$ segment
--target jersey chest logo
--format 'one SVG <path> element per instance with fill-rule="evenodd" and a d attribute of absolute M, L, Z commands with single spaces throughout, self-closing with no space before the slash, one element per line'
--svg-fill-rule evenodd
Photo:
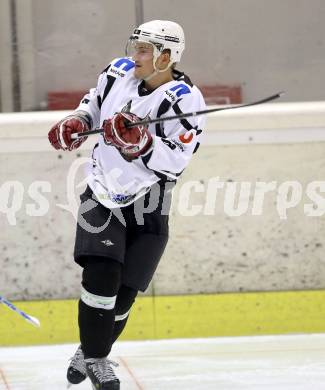
<path fill-rule="evenodd" d="M 132 113 L 138 116 L 139 120 L 143 120 L 143 121 L 152 119 L 150 117 L 150 111 L 143 117 L 141 117 L 134 112 L 132 112 L 132 100 L 130 100 L 127 104 L 122 107 L 121 112 L 128 113 Z"/>

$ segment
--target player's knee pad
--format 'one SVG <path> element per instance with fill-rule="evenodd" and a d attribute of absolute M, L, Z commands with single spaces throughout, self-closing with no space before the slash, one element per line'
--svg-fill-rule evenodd
<path fill-rule="evenodd" d="M 127 318 L 129 314 L 131 308 L 133 304 L 138 293 L 138 291 L 134 289 L 124 285 L 123 284 L 120 288 L 118 293 L 116 302 L 115 321 L 121 321 Z"/>
<path fill-rule="evenodd" d="M 121 271 L 122 267 L 120 263 L 112 259 L 100 258 L 89 258 L 85 264 L 82 276 L 82 295 L 81 299 L 86 303 L 88 302 L 89 306 L 91 306 L 92 301 L 96 301 L 100 305 L 101 298 L 114 298 L 114 306 L 115 304 L 116 296 L 120 286 L 121 280 Z M 102 300 L 106 305 L 106 300 Z"/>

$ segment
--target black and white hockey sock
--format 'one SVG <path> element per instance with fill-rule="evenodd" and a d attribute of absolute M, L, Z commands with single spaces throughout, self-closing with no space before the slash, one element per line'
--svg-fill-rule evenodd
<path fill-rule="evenodd" d="M 115 321 L 115 305 L 120 282 L 121 264 L 111 260 L 104 259 L 104 261 L 88 261 L 84 269 L 83 276 L 81 295 L 79 303 L 79 315 L 78 319 L 79 323 L 80 337 L 82 348 L 86 358 L 101 358 L 105 357 L 109 354 L 111 347 L 111 342 Z"/>
<path fill-rule="evenodd" d="M 78 317 L 80 333 L 80 339 L 83 351 L 84 351 L 85 357 L 99 358 L 106 357 L 110 351 L 109 350 L 109 346 L 113 330 L 115 314 L 114 307 L 116 297 L 105 297 L 97 296 L 95 299 L 93 294 L 91 300 L 92 298 L 91 306 L 88 304 L 91 302 L 85 303 L 85 296 L 90 296 L 88 292 L 83 292 L 82 297 L 79 301 L 79 317 Z"/>
<path fill-rule="evenodd" d="M 122 285 L 119 290 L 117 297 L 115 309 L 115 320 L 113 333 L 112 338 L 112 345 L 116 341 L 123 331 L 125 327 L 129 317 L 129 313 L 132 306 L 138 293 L 138 291 L 132 288 Z"/>

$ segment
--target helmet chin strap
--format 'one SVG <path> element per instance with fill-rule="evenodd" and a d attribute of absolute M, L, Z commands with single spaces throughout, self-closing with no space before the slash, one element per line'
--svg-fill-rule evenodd
<path fill-rule="evenodd" d="M 161 70 L 156 67 L 156 62 L 161 53 L 157 50 L 159 49 L 154 48 L 153 60 L 153 64 L 154 70 L 151 74 L 144 78 L 143 79 L 144 81 L 148 81 L 152 79 L 155 76 L 160 73 L 165 71 L 172 65 L 172 61 L 169 61 L 169 62 L 166 67 L 166 68 Z"/>
<path fill-rule="evenodd" d="M 149 81 L 150 80 L 160 72 L 156 70 L 153 71 L 155 72 L 153 72 L 148 76 L 142 79 L 145 81 Z"/>

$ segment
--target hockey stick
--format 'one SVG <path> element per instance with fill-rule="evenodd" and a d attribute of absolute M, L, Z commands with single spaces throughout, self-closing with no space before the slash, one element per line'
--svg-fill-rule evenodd
<path fill-rule="evenodd" d="M 5 304 L 8 308 L 16 312 L 28 322 L 37 327 L 40 327 L 40 321 L 36 318 L 27 314 L 21 310 L 19 309 L 9 301 L 4 298 L 1 295 L 0 298 L 0 303 L 1 303 Z"/>
<path fill-rule="evenodd" d="M 143 125 L 149 125 L 149 124 L 162 122 L 177 119 L 181 119 L 201 115 L 221 111 L 242 108 L 262 104 L 276 99 L 282 96 L 285 92 L 280 92 L 260 100 L 253 102 L 234 106 L 226 107 L 222 107 L 203 110 L 195 112 L 188 113 L 184 113 L 172 116 L 152 119 L 145 120 L 137 122 L 126 124 L 126 127 L 133 127 Z M 101 133 L 104 131 L 103 128 L 98 128 L 93 130 L 87 131 L 81 133 L 73 134 L 72 137 L 73 139 L 77 139 L 81 137 Z"/>

